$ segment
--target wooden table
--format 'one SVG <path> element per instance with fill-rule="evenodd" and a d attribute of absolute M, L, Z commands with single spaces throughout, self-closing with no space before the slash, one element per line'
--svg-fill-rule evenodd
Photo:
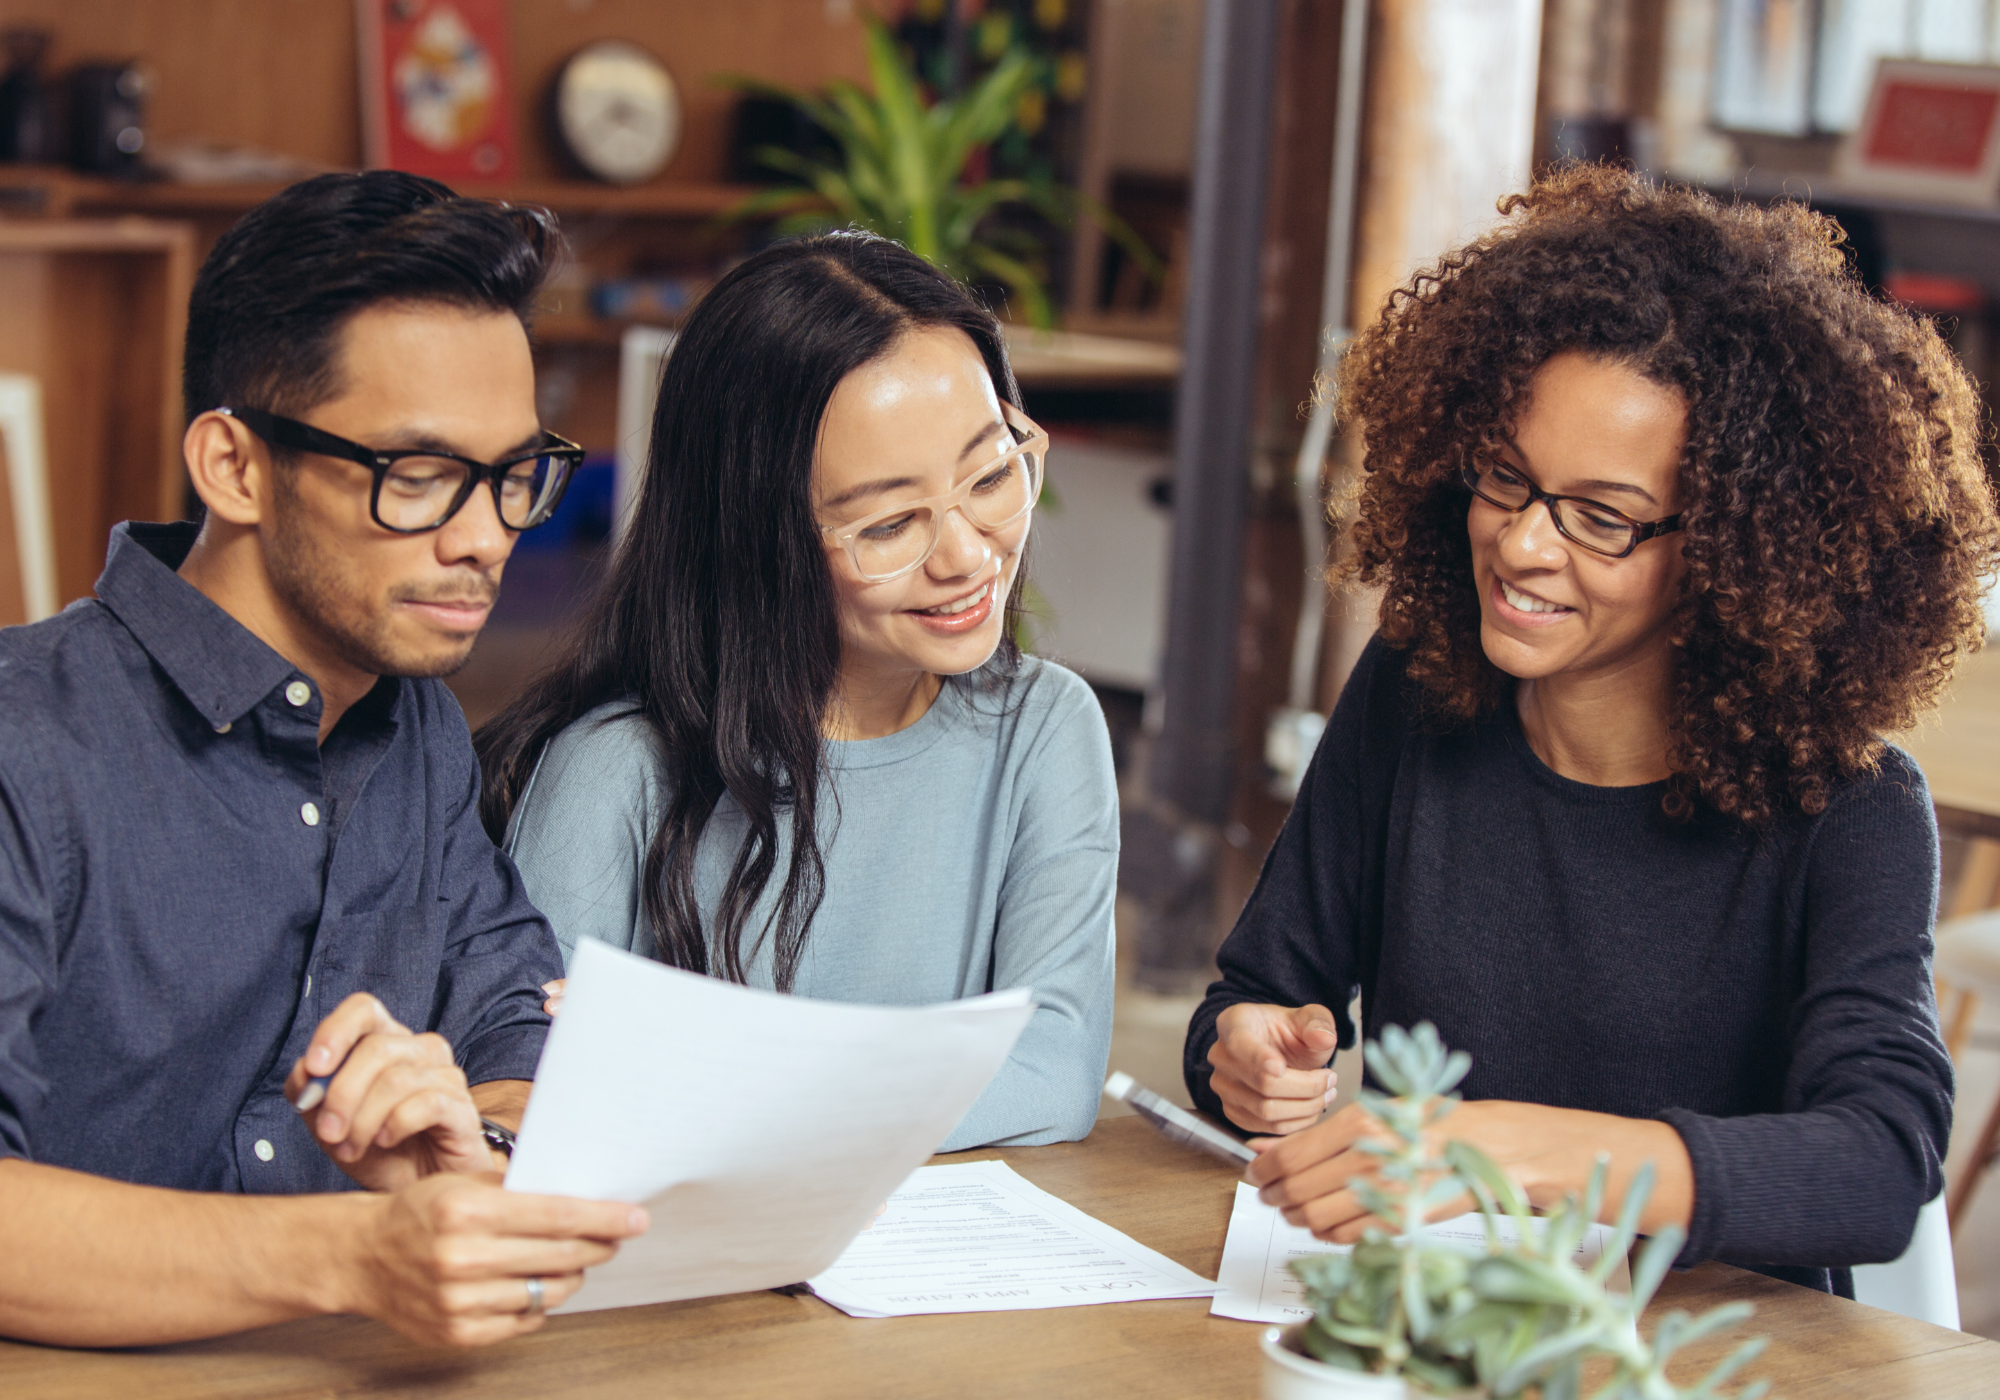
<path fill-rule="evenodd" d="M 1915 758 L 1927 778 L 1941 831 L 1969 839 L 1955 882 L 1945 889 L 1940 912 L 1946 919 L 1976 913 L 2000 902 L 2000 645 L 1990 645 L 1983 651 L 1960 659 L 1951 689 L 1934 716 L 1895 740 Z M 1969 1026 L 1970 1003 L 1964 1004 L 1954 1034 L 1955 1055 Z"/>
<path fill-rule="evenodd" d="M 0 1395 L 12 1400 L 106 1396 L 217 1400 L 229 1397 L 429 1396 L 489 1400 L 511 1397 L 972 1397 L 1198 1397 L 1202 1400 L 1246 1400 L 1260 1391 L 1259 1325 L 1211 1318 L 1207 1300 L 1160 1301 L 1025 1312 L 867 1320 L 849 1319 L 816 1299 L 760 1293 L 552 1319 L 537 1336 L 468 1354 L 426 1351 L 371 1320 L 335 1318 L 288 1324 L 213 1342 L 121 1353 L 92 1353 L 0 1343 Z M 1658 1306 L 1697 1309 L 1740 1297 L 1759 1305 L 1754 1327 L 1772 1337 L 1770 1349 L 1750 1374 L 1771 1377 L 1782 1400 L 1844 1397 L 1949 1399 L 2000 1394 L 2000 1345 L 1810 1292 L 1718 1264 L 1670 1278 Z M 1035 1183 L 1211 1278 L 1220 1258 L 1234 1177 L 1219 1164 L 1159 1140 L 1136 1117 L 1103 1121 L 1085 1144 L 967 1153 L 954 1160 L 1003 1159 Z M 1736 1340 L 1726 1334 L 1687 1351 L 1690 1364 L 1706 1367 Z"/>
<path fill-rule="evenodd" d="M 1916 758 L 1929 783 L 1941 825 L 1964 835 L 2000 838 L 2000 643 L 1960 660 L 1950 691 L 1934 717 L 1896 741 Z"/>

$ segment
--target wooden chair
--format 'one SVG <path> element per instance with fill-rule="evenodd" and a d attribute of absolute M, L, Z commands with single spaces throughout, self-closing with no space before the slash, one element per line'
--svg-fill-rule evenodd
<path fill-rule="evenodd" d="M 1958 1331 L 1961 1322 L 1955 1272 L 1955 1262 L 1945 1197 L 1941 1194 L 1921 1209 L 1909 1246 L 1901 1257 L 1889 1263 L 1857 1266 L 1851 1271 L 1855 1301 Z"/>
<path fill-rule="evenodd" d="M 1948 1052 L 1958 1064 L 1971 1042 L 1977 1012 L 1982 999 L 2000 1003 L 2000 909 L 1992 908 L 2000 899 L 2000 841 L 1973 836 L 1947 915 L 1937 926 L 1935 965 L 1940 1019 Z M 2000 1152 L 2000 1097 L 1986 1114 L 1973 1148 L 1948 1192 L 1947 1213 L 1955 1230 L 1987 1170 Z"/>

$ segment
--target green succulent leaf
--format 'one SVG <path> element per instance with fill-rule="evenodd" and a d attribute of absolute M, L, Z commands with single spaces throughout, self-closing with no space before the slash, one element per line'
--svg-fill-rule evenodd
<path fill-rule="evenodd" d="M 1307 1323 L 1301 1331 L 1301 1344 L 1313 1358 L 1338 1368 L 1365 1373 L 1368 1369 L 1365 1357 L 1361 1351 L 1329 1334 L 1315 1320 Z"/>
<path fill-rule="evenodd" d="M 1510 1346 L 1516 1331 L 1526 1326 L 1528 1344 L 1532 1344 L 1541 1316 L 1540 1310 L 1492 1300 L 1482 1300 L 1441 1324 L 1435 1336 L 1437 1345 L 1447 1350 L 1470 1346 L 1476 1341 L 1489 1338 L 1496 1347 Z"/>
<path fill-rule="evenodd" d="M 1483 1186 L 1497 1207 L 1512 1217 L 1525 1218 L 1529 1210 L 1529 1202 L 1516 1183 L 1478 1146 L 1462 1140 L 1452 1140 L 1446 1144 L 1444 1155 L 1447 1163 L 1458 1176 Z"/>
<path fill-rule="evenodd" d="M 1329 1335 L 1357 1348 L 1379 1350 L 1389 1343 L 1389 1334 L 1384 1327 L 1371 1327 L 1316 1315 L 1314 1322 Z"/>
<path fill-rule="evenodd" d="M 1484 1299 L 1565 1307 L 1582 1307 L 1594 1302 L 1598 1294 L 1583 1275 L 1566 1261 L 1558 1262 L 1526 1256 L 1497 1255 L 1478 1260 L 1472 1268 L 1470 1282 L 1476 1294 Z"/>
<path fill-rule="evenodd" d="M 1401 1299 L 1412 1341 L 1426 1340 L 1437 1324 L 1417 1259 L 1413 1257 L 1401 1271 L 1400 1284 Z"/>
<path fill-rule="evenodd" d="M 1485 1153 L 1465 1142 L 1448 1142 L 1434 1159 L 1427 1143 L 1431 1128 L 1453 1106 L 1468 1063 L 1444 1047 L 1434 1028 L 1423 1024 L 1408 1033 L 1390 1026 L 1367 1049 L 1376 1078 L 1390 1093 L 1365 1092 L 1362 1100 L 1390 1136 L 1367 1145 L 1378 1164 L 1373 1179 L 1352 1184 L 1358 1198 L 1397 1233 L 1371 1227 L 1352 1252 L 1293 1262 L 1314 1310 L 1312 1329 L 1360 1369 L 1406 1376 L 1413 1385 L 1441 1395 L 1477 1388 L 1484 1400 L 1580 1400 L 1583 1362 L 1594 1356 L 1611 1362 L 1610 1375 L 1592 1400 L 1725 1400 L 1722 1387 L 1763 1350 L 1762 1338 L 1742 1343 L 1694 1387 L 1676 1386 L 1665 1373 L 1675 1350 L 1741 1321 L 1751 1313 L 1748 1305 L 1733 1303 L 1694 1318 L 1678 1310 L 1661 1317 L 1649 1342 L 1633 1326 L 1677 1255 L 1685 1234 L 1671 1225 L 1647 1242 L 1635 1261 L 1632 1297 L 1608 1296 L 1604 1279 L 1633 1239 L 1654 1179 L 1649 1167 L 1634 1176 L 1604 1258 L 1586 1271 L 1574 1263 L 1574 1249 L 1604 1205 L 1609 1169 L 1599 1162 L 1587 1190 L 1567 1198 L 1545 1221 L 1532 1217 L 1525 1195 Z M 1425 1212 L 1458 1194 L 1471 1194 L 1488 1220 L 1487 1254 L 1477 1257 L 1443 1246 L 1419 1230 Z M 1521 1223 L 1520 1238 L 1503 1243 L 1494 1229 L 1501 1212 Z M 1766 1388 L 1761 1382 L 1742 1389 L 1734 1400 L 1758 1400 Z"/>
<path fill-rule="evenodd" d="M 1655 1166 L 1650 1160 L 1641 1165 L 1629 1185 L 1611 1236 L 1606 1242 L 1602 1255 L 1591 1271 L 1592 1279 L 1600 1282 L 1607 1278 L 1619 1259 L 1628 1254 L 1637 1235 L 1638 1222 L 1651 1195 L 1655 1181 Z"/>
<path fill-rule="evenodd" d="M 1743 1342 L 1709 1372 L 1696 1387 L 1696 1396 L 1718 1395 L 1720 1388 L 1739 1370 L 1760 1355 L 1766 1349 L 1768 1338 L 1756 1337 Z M 1739 1400 L 1751 1400 L 1767 1388 L 1768 1382 L 1759 1382 L 1740 1393 Z"/>
<path fill-rule="evenodd" d="M 1664 1357 L 1681 1347 L 1724 1328 L 1744 1321 L 1754 1313 L 1754 1306 L 1744 1301 L 1720 1306 L 1693 1318 L 1678 1310 L 1666 1319 L 1676 1323 L 1671 1343 L 1666 1338 L 1664 1321 L 1654 1347 Z"/>
<path fill-rule="evenodd" d="M 1601 1332 L 1597 1326 L 1586 1323 L 1574 1326 L 1538 1342 L 1524 1353 L 1494 1380 L 1493 1389 L 1500 1394 L 1513 1393 L 1557 1364 L 1575 1357 L 1600 1340 Z"/>
<path fill-rule="evenodd" d="M 1581 1388 L 1581 1369 L 1580 1358 L 1572 1357 L 1554 1367 L 1543 1381 L 1541 1400 L 1579 1400 Z"/>
<path fill-rule="evenodd" d="M 1433 1394 L 1448 1395 L 1470 1389 L 1477 1381 L 1468 1364 L 1450 1358 L 1436 1357 L 1420 1352 L 1413 1352 L 1403 1363 L 1403 1372 Z"/>
<path fill-rule="evenodd" d="M 1309 1256 L 1290 1260 L 1288 1267 L 1310 1293 L 1336 1294 L 1345 1289 L 1352 1272 L 1353 1261 L 1351 1254 L 1341 1253 Z"/>
<path fill-rule="evenodd" d="M 1596 1155 L 1588 1182 L 1580 1214 L 1585 1225 L 1596 1220 L 1601 1211 L 1609 1172 L 1610 1158 L 1607 1153 L 1600 1152 Z"/>
<path fill-rule="evenodd" d="M 1645 1309 L 1679 1253 L 1686 1234 L 1679 1226 L 1670 1224 L 1648 1240 L 1632 1267 L 1632 1307 L 1635 1315 Z"/>

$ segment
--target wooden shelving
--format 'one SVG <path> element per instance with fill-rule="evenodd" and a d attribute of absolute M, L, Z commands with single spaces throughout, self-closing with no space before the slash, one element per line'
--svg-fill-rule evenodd
<path fill-rule="evenodd" d="M 285 188 L 284 182 L 199 185 L 114 180 L 80 175 L 62 168 L 0 165 L 0 212 L 60 217 L 136 214 L 158 217 L 212 218 L 238 216 Z M 456 187 L 465 195 L 543 205 L 560 216 L 619 216 L 640 219 L 707 219 L 723 214 L 750 192 L 747 187 L 715 183 L 658 182 L 634 187 L 618 187 L 583 181 L 527 180 L 500 186 L 465 185 Z"/>
<path fill-rule="evenodd" d="M 48 477 L 59 604 L 87 595 L 103 561 L 107 531 L 119 520 L 180 518 L 185 480 L 181 460 L 181 358 L 187 303 L 195 267 L 194 235 L 185 222 L 133 219 L 106 221 L 26 220 L 0 224 L 0 371 L 33 375 L 41 384 L 46 428 Z"/>
<path fill-rule="evenodd" d="M 652 324 L 567 312 L 549 312 L 536 316 L 533 326 L 533 340 L 540 346 L 599 346 L 617 349 L 626 329 L 634 324 Z"/>

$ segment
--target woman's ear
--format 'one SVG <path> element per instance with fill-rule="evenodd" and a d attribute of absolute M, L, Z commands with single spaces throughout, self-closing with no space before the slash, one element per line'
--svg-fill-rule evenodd
<path fill-rule="evenodd" d="M 245 527 L 258 526 L 269 508 L 272 464 L 268 452 L 240 420 L 212 409 L 197 416 L 184 434 L 184 458 L 191 482 L 210 515 L 230 524 Z"/>

